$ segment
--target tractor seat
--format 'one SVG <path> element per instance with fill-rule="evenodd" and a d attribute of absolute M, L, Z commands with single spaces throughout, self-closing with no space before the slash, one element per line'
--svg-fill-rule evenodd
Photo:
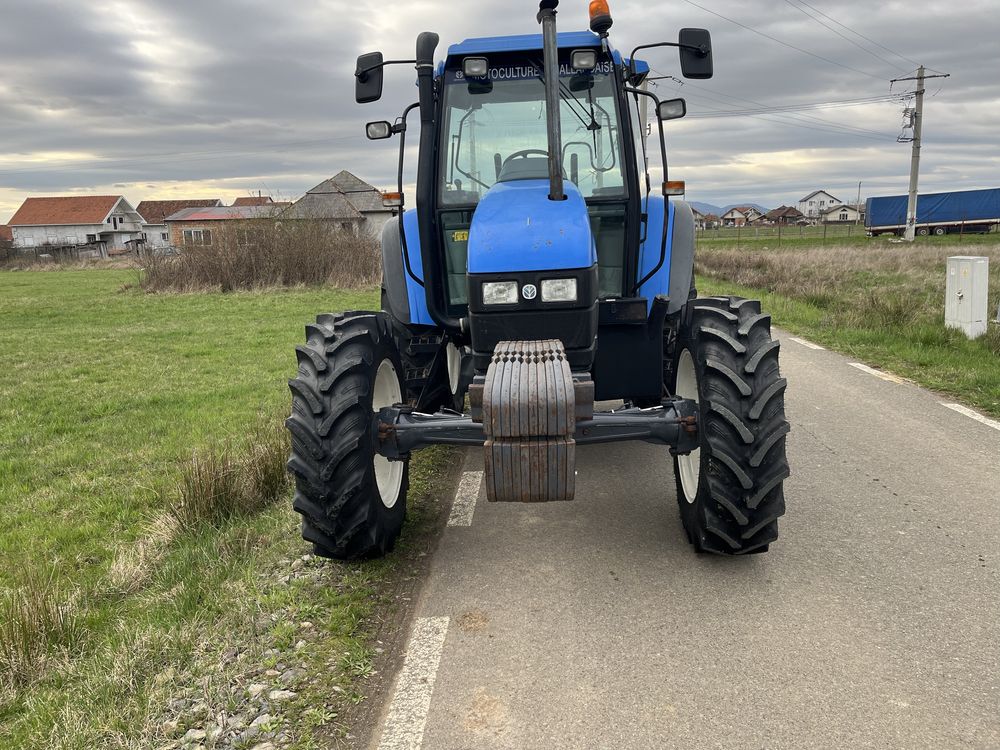
<path fill-rule="evenodd" d="M 548 179 L 548 158 L 537 156 L 511 159 L 502 166 L 497 182 L 503 182 L 532 179 Z M 563 177 L 565 178 L 565 171 Z"/>

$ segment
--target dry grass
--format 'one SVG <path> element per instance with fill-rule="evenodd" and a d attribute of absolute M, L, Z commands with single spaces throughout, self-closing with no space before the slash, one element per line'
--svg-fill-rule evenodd
<path fill-rule="evenodd" d="M 256 220 L 243 222 L 218 222 L 219 226 L 212 229 L 212 245 L 185 247 L 178 255 L 146 257 L 142 286 L 146 291 L 223 291 L 264 289 L 285 286 L 307 286 L 328 284 L 344 288 L 371 286 L 379 282 L 381 269 L 379 246 L 375 239 L 367 236 L 357 237 L 322 221 L 292 221 Z"/>
<path fill-rule="evenodd" d="M 35 571 L 27 571 L 13 588 L 0 593 L 0 691 L 9 695 L 30 684 L 44 674 L 53 660 L 67 656 L 81 645 L 84 630 L 68 589 L 58 584 L 55 577 Z"/>
<path fill-rule="evenodd" d="M 147 583 L 179 531 L 179 522 L 174 515 L 164 515 L 158 517 L 151 523 L 147 533 L 133 545 L 120 551 L 114 560 L 108 572 L 107 583 L 109 590 L 120 596 L 133 594 L 141 590 Z"/>
<path fill-rule="evenodd" d="M 169 504 L 170 512 L 183 527 L 194 527 L 201 524 L 217 526 L 233 518 L 249 516 L 264 509 L 282 498 L 288 486 L 288 478 L 285 465 L 289 451 L 287 434 L 279 422 L 277 426 L 258 427 L 247 439 L 236 445 L 226 444 L 197 450 L 183 469 L 179 492 Z"/>
<path fill-rule="evenodd" d="M 907 245 L 883 243 L 872 243 L 866 246 L 814 247 L 804 249 L 739 251 L 734 249 L 703 249 L 696 255 L 696 271 L 700 274 L 803 301 L 833 312 L 845 324 L 871 328 L 908 325 L 918 319 L 942 317 L 946 258 L 963 252 L 955 245 Z M 980 245 L 969 249 L 973 254 L 990 256 L 990 297 L 994 305 L 1000 294 L 1000 245 Z"/>

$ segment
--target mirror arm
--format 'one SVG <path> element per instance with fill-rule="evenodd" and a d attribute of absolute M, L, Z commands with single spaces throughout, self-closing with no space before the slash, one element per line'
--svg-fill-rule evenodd
<path fill-rule="evenodd" d="M 661 42 L 637 46 L 632 51 L 629 60 L 630 79 L 634 79 L 637 74 L 635 67 L 635 55 L 639 50 L 663 47 L 674 47 L 693 51 L 703 58 L 709 54 L 709 50 L 703 45 L 694 45 L 684 44 L 677 42 Z"/>
<path fill-rule="evenodd" d="M 417 60 L 396 60 L 392 61 L 384 61 L 380 63 L 355 72 L 355 76 L 362 82 L 366 81 L 370 72 L 377 69 L 382 68 L 388 65 L 401 64 L 415 64 Z"/>

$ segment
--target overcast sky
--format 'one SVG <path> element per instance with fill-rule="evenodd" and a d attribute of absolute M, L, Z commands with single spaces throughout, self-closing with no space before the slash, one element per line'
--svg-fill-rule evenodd
<path fill-rule="evenodd" d="M 396 144 L 364 140 L 364 121 L 394 117 L 415 98 L 412 67 L 388 68 L 385 98 L 365 107 L 353 102 L 353 71 L 357 54 L 379 48 L 390 58 L 411 58 L 417 31 L 437 30 L 445 47 L 466 37 L 537 32 L 536 2 L 521 0 L 371 2 L 367 0 L 300 0 L 296 3 L 226 0 L 0 0 L 0 223 L 5 222 L 27 195 L 122 193 L 134 203 L 149 198 L 218 197 L 226 201 L 259 191 L 291 199 L 343 168 L 384 189 L 395 183 Z M 889 78 L 911 75 L 917 61 L 952 76 L 927 84 L 921 191 L 1000 186 L 1000 0 L 971 0 L 961 3 L 788 0 L 672 0 L 665 2 L 612 1 L 612 44 L 626 51 L 639 44 L 674 39 L 681 26 L 702 26 L 712 31 L 716 72 L 713 80 L 689 82 L 678 89 L 688 100 L 689 119 L 667 124 L 672 177 L 687 180 L 689 199 L 722 204 L 754 199 L 769 206 L 794 202 L 813 189 L 825 188 L 844 201 L 854 200 L 862 180 L 862 196 L 906 192 L 910 145 L 897 143 L 903 104 L 886 102 L 766 115 L 717 116 L 719 112 L 847 101 L 890 94 Z M 563 0 L 558 18 L 561 31 L 586 29 L 586 0 Z M 660 75 L 680 75 L 675 49 L 650 50 L 646 57 Z M 714 15 L 711 11 L 813 54 L 797 51 Z M 664 79 L 655 91 L 665 98 L 679 87 Z M 833 19 L 906 58 L 856 36 Z M 911 82 L 893 86 L 894 93 L 912 89 Z"/>

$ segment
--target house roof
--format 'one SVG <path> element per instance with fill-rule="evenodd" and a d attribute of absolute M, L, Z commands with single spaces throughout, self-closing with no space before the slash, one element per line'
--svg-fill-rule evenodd
<path fill-rule="evenodd" d="M 826 208 L 821 211 L 823 215 L 837 211 L 848 210 L 852 210 L 856 212 L 860 213 L 858 209 L 854 206 L 849 204 L 840 204 L 842 205 L 837 205 Z"/>
<path fill-rule="evenodd" d="M 820 193 L 824 193 L 832 198 L 839 203 L 840 202 L 837 198 L 827 191 L 823 190 L 816 190 L 799 200 L 799 202 L 805 202 L 809 200 Z"/>
<path fill-rule="evenodd" d="M 177 200 L 149 200 L 140 202 L 136 208 L 137 212 L 141 215 L 147 224 L 162 224 L 165 218 L 185 208 L 222 206 L 221 199 L 179 199 Z"/>
<path fill-rule="evenodd" d="M 164 222 L 241 220 L 271 218 L 277 215 L 278 208 L 274 206 L 214 206 L 212 207 L 195 207 L 182 209 L 174 214 L 165 217 Z"/>
<path fill-rule="evenodd" d="M 795 219 L 804 217 L 804 215 L 795 207 L 783 205 L 768 212 L 765 216 L 768 220 L 773 220 L 781 218 L 791 218 Z"/>
<path fill-rule="evenodd" d="M 345 221 L 362 219 L 365 213 L 386 213 L 392 211 L 383 205 L 382 195 L 376 188 L 347 171 L 343 170 L 333 177 L 314 187 L 284 213 L 282 217 L 296 219 L 328 219 Z"/>
<path fill-rule="evenodd" d="M 273 203 L 271 196 L 245 196 L 243 197 L 237 197 L 232 206 L 260 206 L 269 205 Z"/>
<path fill-rule="evenodd" d="M 9 226 L 79 225 L 102 224 L 123 196 L 69 196 L 67 197 L 49 197 L 27 198 L 9 222 Z"/>

